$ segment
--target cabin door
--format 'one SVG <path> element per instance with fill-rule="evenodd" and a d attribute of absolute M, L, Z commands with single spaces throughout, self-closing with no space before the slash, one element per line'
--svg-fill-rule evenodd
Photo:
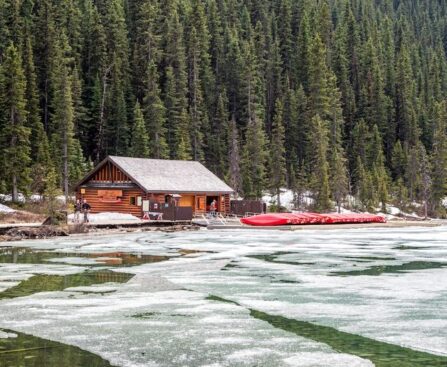
<path fill-rule="evenodd" d="M 198 213 L 206 213 L 206 196 L 196 196 L 195 208 L 195 212 Z"/>

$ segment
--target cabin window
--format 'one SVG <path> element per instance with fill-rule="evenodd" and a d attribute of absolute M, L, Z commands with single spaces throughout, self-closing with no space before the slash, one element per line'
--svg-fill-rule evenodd
<path fill-rule="evenodd" d="M 132 196 L 130 198 L 130 205 L 136 205 L 136 197 Z"/>

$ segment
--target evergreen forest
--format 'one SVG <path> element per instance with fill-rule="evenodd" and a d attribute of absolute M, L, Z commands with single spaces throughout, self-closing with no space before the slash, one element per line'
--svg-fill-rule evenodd
<path fill-rule="evenodd" d="M 430 215 L 443 216 L 447 184 L 447 2 L 443 0 L 0 0 L 0 193 L 12 193 L 13 200 L 19 193 L 48 195 L 56 190 L 69 194 L 74 184 L 94 165 L 108 155 L 119 155 L 166 159 L 199 160 L 246 198 L 260 198 L 265 191 L 276 193 L 282 188 L 291 188 L 298 199 L 309 191 L 314 198 L 314 210 L 325 211 L 341 205 L 349 194 L 363 210 L 385 209 L 387 202 L 402 207 L 417 203 Z"/>

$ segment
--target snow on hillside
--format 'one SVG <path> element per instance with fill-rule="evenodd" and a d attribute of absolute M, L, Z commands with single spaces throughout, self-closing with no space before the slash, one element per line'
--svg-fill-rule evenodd
<path fill-rule="evenodd" d="M 386 206 L 387 212 L 382 214 L 389 220 L 396 219 L 401 219 L 401 217 L 419 219 L 423 219 L 415 213 L 410 213 L 404 212 L 395 206 L 388 205 Z M 294 196 L 292 190 L 285 189 L 281 189 L 281 193 L 280 197 L 281 201 L 281 206 L 286 208 L 287 210 L 291 210 L 295 209 L 294 200 Z M 310 207 L 314 202 L 311 192 L 305 192 L 301 199 L 302 207 Z M 277 201 L 277 196 L 270 193 L 265 193 L 261 200 L 267 204 L 267 206 L 276 205 Z M 357 203 L 357 199 L 349 194 L 346 198 L 347 207 L 355 207 Z M 342 206 L 340 212 L 347 214 L 359 211 L 353 211 Z M 447 196 L 443 201 L 443 205 L 447 207 Z M 382 212 L 380 207 L 375 210 L 378 213 Z M 413 203 L 415 207 L 421 206 L 417 203 Z"/>
<path fill-rule="evenodd" d="M 295 207 L 294 202 L 294 195 L 292 191 L 293 190 L 281 189 L 280 199 L 281 201 L 281 206 L 285 208 L 290 210 Z M 267 191 L 262 198 L 262 201 L 266 203 L 268 206 L 272 205 L 276 205 L 277 199 L 277 195 L 275 194 L 273 195 Z M 314 200 L 311 196 L 311 192 L 305 192 L 301 198 L 301 202 L 304 206 L 308 206 L 313 204 Z"/>

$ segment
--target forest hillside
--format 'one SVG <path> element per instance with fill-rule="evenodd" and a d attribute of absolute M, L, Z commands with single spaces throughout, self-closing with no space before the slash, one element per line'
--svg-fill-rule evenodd
<path fill-rule="evenodd" d="M 310 191 L 315 199 L 315 210 L 326 210 L 343 201 L 348 194 L 356 197 L 362 210 L 374 210 L 392 202 L 402 207 L 410 203 L 423 203 L 431 215 L 445 215 L 441 200 L 446 196 L 447 168 L 447 59 L 447 2 L 442 0 L 31 0 L 0 0 L 0 192 L 49 194 L 58 188 L 68 193 L 73 184 L 93 165 L 109 154 L 144 157 L 199 160 L 246 198 L 260 198 L 266 189 L 276 193 L 280 187 L 289 187 L 298 195 Z"/>

